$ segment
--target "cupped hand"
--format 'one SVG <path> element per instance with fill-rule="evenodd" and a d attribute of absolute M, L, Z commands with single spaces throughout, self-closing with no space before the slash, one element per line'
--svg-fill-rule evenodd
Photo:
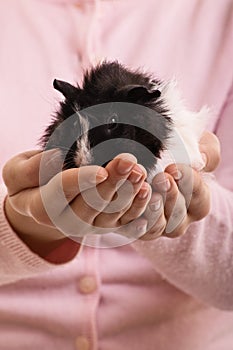
<path fill-rule="evenodd" d="M 162 236 L 173 238 L 183 235 L 191 223 L 202 219 L 208 215 L 210 208 L 210 190 L 207 183 L 205 182 L 203 174 L 206 172 L 211 172 L 215 170 L 219 163 L 220 159 L 220 145 L 216 136 L 209 132 L 205 132 L 200 140 L 199 147 L 205 161 L 205 167 L 201 172 L 194 169 L 191 166 L 183 164 L 172 164 L 167 167 L 163 173 L 160 173 L 155 176 L 152 183 L 153 192 L 149 203 L 143 216 L 133 222 L 128 230 L 135 231 L 141 231 L 141 240 L 150 240 Z"/>
<path fill-rule="evenodd" d="M 87 166 L 77 169 L 69 169 L 61 172 L 61 164 L 59 151 L 53 150 L 47 152 L 31 151 L 20 154 L 8 161 L 3 170 L 3 178 L 7 187 L 8 191 L 5 207 L 6 215 L 10 223 L 20 237 L 38 254 L 43 255 L 52 248 L 48 244 L 61 240 L 65 235 L 82 237 L 88 233 L 101 233 L 104 229 L 113 231 L 122 225 L 137 218 L 143 213 L 150 198 L 151 190 L 149 185 L 145 183 L 146 173 L 142 167 L 137 165 L 137 161 L 132 155 L 126 154 L 120 155 L 111 161 L 105 169 L 98 166 Z"/>

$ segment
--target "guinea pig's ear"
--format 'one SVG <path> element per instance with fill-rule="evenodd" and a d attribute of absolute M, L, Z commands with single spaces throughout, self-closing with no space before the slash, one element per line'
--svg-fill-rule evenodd
<path fill-rule="evenodd" d="M 80 89 L 72 85 L 67 82 L 55 79 L 53 82 L 53 87 L 64 95 L 64 97 L 68 99 L 72 99 L 73 97 L 79 93 Z"/>
<path fill-rule="evenodd" d="M 140 101 L 144 102 L 160 97 L 161 93 L 159 90 L 150 90 L 144 86 L 138 85 L 128 85 L 125 89 L 126 94 L 129 101 L 133 101 L 135 102 L 140 100 Z"/>

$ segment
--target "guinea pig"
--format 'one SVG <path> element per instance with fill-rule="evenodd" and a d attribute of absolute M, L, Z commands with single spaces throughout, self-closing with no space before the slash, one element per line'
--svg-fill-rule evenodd
<path fill-rule="evenodd" d="M 71 85 L 70 83 L 54 79 L 54 88 L 63 94 L 64 100 L 60 103 L 60 107 L 54 116 L 51 123 L 46 129 L 40 141 L 43 149 L 59 148 L 64 153 L 64 160 L 63 169 L 83 166 L 93 164 L 104 166 L 119 153 L 132 153 L 137 159 L 138 163 L 142 164 L 150 175 L 154 170 L 158 161 L 169 148 L 171 153 L 172 147 L 176 147 L 178 138 L 180 144 L 178 148 L 180 153 L 184 152 L 190 160 L 190 164 L 199 170 L 204 166 L 198 147 L 198 141 L 206 123 L 208 112 L 205 108 L 197 113 L 188 111 L 185 107 L 174 80 L 167 82 L 155 78 L 152 74 L 137 70 L 130 69 L 116 61 L 112 62 L 104 61 L 84 73 L 82 85 Z"/>

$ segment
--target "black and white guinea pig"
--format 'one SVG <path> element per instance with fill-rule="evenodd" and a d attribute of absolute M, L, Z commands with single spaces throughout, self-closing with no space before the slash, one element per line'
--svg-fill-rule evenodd
<path fill-rule="evenodd" d="M 156 167 L 157 162 L 170 147 L 171 152 L 177 141 L 177 135 L 183 146 L 183 151 L 179 145 L 180 151 L 188 155 L 191 164 L 197 169 L 201 169 L 203 163 L 198 146 L 198 141 L 206 123 L 208 111 L 205 107 L 198 113 L 191 112 L 186 109 L 178 91 L 174 80 L 167 82 L 162 81 L 143 71 L 129 69 L 116 61 L 112 62 L 105 61 L 84 73 L 82 86 L 74 86 L 64 81 L 54 80 L 54 88 L 62 93 L 64 97 L 59 109 L 54 116 L 51 123 L 46 129 L 40 141 L 43 149 L 60 148 L 64 155 L 64 162 L 63 169 L 78 167 L 91 164 L 106 165 L 112 158 L 121 153 L 132 153 L 147 170 L 150 175 Z M 101 143 L 105 147 L 98 147 Z"/>

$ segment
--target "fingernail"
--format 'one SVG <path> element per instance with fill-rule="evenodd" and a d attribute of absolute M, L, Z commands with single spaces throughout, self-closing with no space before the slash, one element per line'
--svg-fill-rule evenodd
<path fill-rule="evenodd" d="M 138 197 L 138 198 L 142 199 L 146 199 L 150 193 L 151 192 L 150 189 L 150 185 L 148 183 L 144 182 L 142 185 L 142 188 L 141 186 L 140 190 L 137 195 Z"/>
<path fill-rule="evenodd" d="M 124 159 L 120 159 L 117 166 L 118 172 L 123 175 L 126 174 L 132 170 L 135 165 L 136 164 L 131 162 L 131 161 Z"/>
<path fill-rule="evenodd" d="M 144 188 L 140 189 L 140 190 L 138 194 L 138 197 L 141 199 L 146 199 L 148 197 L 150 190 L 149 192 L 149 188 Z"/>
<path fill-rule="evenodd" d="M 107 179 L 108 178 L 108 174 L 106 170 L 101 168 L 100 168 L 97 173 L 96 176 L 96 181 L 101 182 Z"/>
<path fill-rule="evenodd" d="M 161 205 L 161 200 L 158 200 L 154 202 L 149 205 L 150 209 L 153 211 L 158 211 L 160 209 Z"/>
<path fill-rule="evenodd" d="M 149 190 L 147 189 L 143 189 L 139 191 L 138 196 L 141 200 L 142 199 L 148 198 L 147 197 L 149 194 Z"/>
<path fill-rule="evenodd" d="M 129 177 L 128 176 L 128 180 L 135 184 L 139 182 L 140 181 L 142 177 L 142 173 L 140 173 L 134 170 L 133 169 Z"/>
<path fill-rule="evenodd" d="M 139 172 L 143 171 L 142 172 L 142 173 L 146 178 L 147 176 L 147 172 L 145 168 L 145 167 L 140 164 L 137 164 L 135 168 L 139 169 Z"/>
<path fill-rule="evenodd" d="M 182 175 L 181 171 L 177 170 L 175 171 L 177 172 L 171 173 L 172 177 L 176 180 L 180 180 L 181 179 L 183 175 Z"/>

